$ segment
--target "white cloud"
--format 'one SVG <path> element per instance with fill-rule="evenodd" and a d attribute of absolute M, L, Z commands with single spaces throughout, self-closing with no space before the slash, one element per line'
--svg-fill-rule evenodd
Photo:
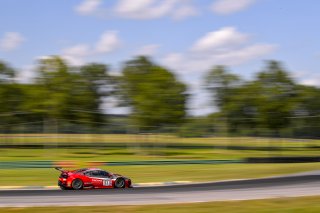
<path fill-rule="evenodd" d="M 87 58 L 93 56 L 110 53 L 116 50 L 120 47 L 121 42 L 119 37 L 118 36 L 116 31 L 106 31 L 101 35 L 99 39 L 94 45 L 84 44 L 79 44 L 69 47 L 66 48 L 62 50 L 62 57 L 67 60 L 67 61 L 73 65 L 81 65 L 85 63 Z"/>
<path fill-rule="evenodd" d="M 161 45 L 153 44 L 149 44 L 151 45 L 147 45 L 140 48 L 136 53 L 136 55 L 152 56 L 156 54 L 160 46 Z"/>
<path fill-rule="evenodd" d="M 163 64 L 165 64 L 170 67 L 180 72 L 184 72 L 184 65 L 183 61 L 188 58 L 187 57 L 187 56 L 182 53 L 170 53 L 168 54 L 162 58 Z"/>
<path fill-rule="evenodd" d="M 89 46 L 85 44 L 80 44 L 73 46 L 62 50 L 62 57 L 65 59 L 70 63 L 74 65 L 81 65 L 86 62 L 85 61 L 86 57 L 87 57 L 92 54 L 92 51 L 91 51 Z"/>
<path fill-rule="evenodd" d="M 176 20 L 181 20 L 185 18 L 198 15 L 199 12 L 197 11 L 195 7 L 189 4 L 187 5 L 182 5 L 181 7 L 177 8 L 173 14 L 173 18 Z"/>
<path fill-rule="evenodd" d="M 190 94 L 188 106 L 188 113 L 192 115 L 200 116 L 209 114 L 218 110 L 211 106 L 212 105 L 211 100 L 212 102 L 211 95 L 211 94 L 206 91 L 203 86 L 203 81 L 202 77 L 198 78 L 195 76 L 190 76 L 189 79 L 192 79 L 188 81 L 188 94 Z"/>
<path fill-rule="evenodd" d="M 7 51 L 11 51 L 17 49 L 25 40 L 25 39 L 20 33 L 16 32 L 6 32 L 2 38 L 0 38 L 0 50 Z"/>
<path fill-rule="evenodd" d="M 166 16 L 170 16 L 176 19 L 180 19 L 196 15 L 197 13 L 195 7 L 187 0 L 135 0 L 135 4 L 132 3 L 132 0 L 120 0 L 114 9 L 117 15 L 122 17 L 136 19 L 153 19 L 162 17 Z"/>
<path fill-rule="evenodd" d="M 119 0 L 115 1 L 116 3 L 109 8 L 103 5 L 103 0 L 83 0 L 80 4 L 75 7 L 76 12 L 81 15 L 89 15 L 96 16 L 104 18 L 109 17 L 118 17 L 123 18 L 143 20 L 154 19 L 165 17 L 169 17 L 176 20 L 181 20 L 190 17 L 195 16 L 199 14 L 200 8 L 199 4 L 196 4 L 197 1 L 193 0 Z M 211 9 L 213 12 L 221 15 L 225 15 L 237 12 L 245 9 L 253 4 L 258 0 L 216 0 L 211 4 Z"/>
<path fill-rule="evenodd" d="M 170 17 L 174 19 L 179 20 L 192 16 L 194 16 L 198 14 L 195 7 L 192 3 L 193 0 L 129 0 L 118 0 L 111 8 L 107 8 L 103 7 L 101 0 L 84 0 L 80 5 L 76 6 L 75 11 L 81 15 L 93 15 L 101 17 L 118 17 L 132 19 L 155 19 L 163 17 Z"/>
<path fill-rule="evenodd" d="M 108 32 L 103 33 L 96 45 L 95 47 L 95 51 L 98 53 L 106 53 L 111 52 L 118 48 L 119 47 L 121 43 L 119 39 L 116 31 L 106 31 Z"/>
<path fill-rule="evenodd" d="M 249 61 L 268 54 L 274 51 L 276 47 L 275 45 L 265 44 L 254 44 L 245 47 L 228 52 L 222 53 L 215 56 L 216 58 L 216 63 L 219 63 L 229 65 L 239 65 Z"/>
<path fill-rule="evenodd" d="M 150 8 L 150 7 L 154 2 L 154 0 L 136 0 L 134 4 L 133 5 L 132 0 L 119 0 L 117 6 L 116 4 L 115 9 L 118 13 L 122 14 L 133 15 L 140 15 L 136 13 L 138 13 L 146 10 Z"/>
<path fill-rule="evenodd" d="M 63 51 L 65 54 L 78 56 L 82 57 L 90 55 L 90 53 L 89 46 L 85 44 L 81 44 L 68 48 L 64 49 L 64 51 Z"/>
<path fill-rule="evenodd" d="M 15 80 L 21 83 L 31 83 L 32 81 L 36 76 L 35 68 L 34 65 L 25 65 L 27 66 L 23 66 L 22 69 L 20 69 L 17 73 L 17 77 L 16 75 Z"/>
<path fill-rule="evenodd" d="M 203 76 L 213 65 L 221 65 L 234 66 L 243 64 L 257 59 L 271 53 L 276 50 L 276 45 L 270 44 L 257 43 L 253 41 L 253 36 L 239 31 L 233 27 L 225 27 L 220 29 L 207 33 L 195 41 L 190 46 L 185 52 L 180 52 L 170 53 L 166 55 L 160 60 L 161 64 L 164 64 L 177 73 L 180 78 L 184 79 L 190 85 L 191 83 L 190 94 L 190 101 L 188 105 L 188 112 L 193 115 L 204 115 L 215 111 L 216 109 L 211 106 L 211 98 L 209 94 L 201 88 L 201 82 L 203 82 Z"/>
<path fill-rule="evenodd" d="M 211 51 L 218 52 L 225 51 L 236 48 L 239 45 L 241 45 L 249 39 L 249 36 L 245 34 L 235 31 L 237 30 L 233 27 L 226 27 L 216 31 L 210 32 L 201 38 L 193 45 L 192 50 L 198 52 L 206 52 Z"/>
<path fill-rule="evenodd" d="M 256 2 L 256 0 L 216 0 L 212 5 L 212 11 L 218 14 L 225 15 L 237 12 L 245 9 L 252 5 L 252 4 Z"/>
<path fill-rule="evenodd" d="M 101 0 L 84 0 L 81 4 L 75 7 L 75 11 L 82 15 L 87 15 L 94 14 L 98 9 L 102 2 Z"/>
<path fill-rule="evenodd" d="M 171 9 L 174 5 L 175 4 L 175 0 L 165 0 L 161 3 L 159 5 L 159 3 L 155 6 L 156 1 L 154 0 L 135 0 L 135 4 L 132 3 L 132 0 L 120 0 L 116 6 L 115 7 L 115 12 L 120 16 L 128 18 L 139 19 L 149 19 L 158 18 L 165 15 L 169 13 Z"/>
<path fill-rule="evenodd" d="M 305 79 L 301 80 L 300 83 L 305 85 L 312 86 L 319 86 L 320 84 L 320 77 L 317 78 L 307 79 Z"/>
<path fill-rule="evenodd" d="M 293 78 L 297 80 L 300 84 L 311 86 L 315 86 L 319 87 L 320 85 L 320 74 L 315 73 L 307 71 L 295 71 L 297 72 L 293 72 Z"/>
<path fill-rule="evenodd" d="M 276 48 L 276 45 L 266 44 L 252 43 L 249 35 L 239 32 L 234 27 L 226 27 L 216 31 L 210 32 L 196 41 L 194 43 L 188 51 L 184 53 L 173 53 L 169 54 L 162 59 L 164 64 L 166 64 L 181 73 L 190 72 L 196 72 L 207 71 L 212 65 L 226 65 L 231 66 L 240 65 L 273 52 Z"/>

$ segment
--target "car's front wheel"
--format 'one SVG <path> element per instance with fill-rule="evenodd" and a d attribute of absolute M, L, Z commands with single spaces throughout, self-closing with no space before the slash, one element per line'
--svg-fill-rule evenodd
<path fill-rule="evenodd" d="M 76 180 L 73 180 L 72 184 L 72 188 L 75 190 L 79 190 L 83 188 L 83 184 L 82 180 L 78 179 L 74 179 Z"/>
<path fill-rule="evenodd" d="M 117 178 L 115 182 L 115 188 L 124 188 L 125 186 L 125 182 L 124 178 Z"/>

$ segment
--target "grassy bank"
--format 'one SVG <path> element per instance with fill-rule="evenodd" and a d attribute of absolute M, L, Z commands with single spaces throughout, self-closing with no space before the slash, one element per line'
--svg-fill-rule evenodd
<path fill-rule="evenodd" d="M 261 213 L 311 213 L 320 212 L 319 195 L 314 197 L 287 198 L 271 199 L 262 200 L 242 201 L 211 202 L 205 203 L 183 204 L 157 205 L 133 206 L 111 206 L 103 207 L 105 206 L 83 207 L 58 207 L 24 208 L 0 208 L 0 212 L 10 212 L 33 213 L 39 212 L 54 213 L 59 213 L 76 212 L 80 213 L 95 212 L 111 212 L 115 213 L 122 212 L 135 212 L 139 213 L 150 212 L 183 213 L 187 211 L 195 213 L 201 212 L 202 213 L 220 212 L 229 213 L 244 213 L 248 212 Z"/>
<path fill-rule="evenodd" d="M 308 149 L 302 149 L 278 151 L 241 150 L 219 149 L 212 148 L 210 149 L 189 149 L 167 148 L 149 148 L 151 149 L 137 148 L 120 149 L 102 148 L 89 148 L 83 149 L 75 148 L 65 149 L 67 148 L 44 149 L 19 149 L 15 148 L 5 149 L 0 149 L 0 161 L 42 161 L 46 160 L 57 161 L 78 161 L 82 162 L 91 161 L 123 161 L 146 160 L 175 160 L 192 159 L 203 160 L 207 159 L 214 160 L 212 159 L 221 160 L 235 160 L 253 157 L 289 156 L 320 156 L 320 150 Z"/>
<path fill-rule="evenodd" d="M 181 138 L 171 135 L 102 135 L 82 134 L 84 135 L 68 134 L 2 134 L 0 137 L 0 144 L 5 147 L 0 149 L 0 161 L 17 161 L 54 160 L 63 161 L 68 160 L 84 162 L 87 161 L 110 161 L 151 160 L 197 159 L 201 160 L 206 159 L 217 159 L 234 160 L 252 157 L 291 156 L 316 156 L 320 155 L 320 142 L 316 140 L 273 139 L 263 138 L 246 138 L 238 137 L 224 138 L 220 137 L 200 138 Z M 11 146 L 11 148 L 5 146 Z"/>
<path fill-rule="evenodd" d="M 268 138 L 244 137 L 216 137 L 194 138 L 183 138 L 168 134 L 0 134 L 0 143 L 8 143 L 6 144 L 15 143 L 21 144 L 36 143 L 52 143 L 56 144 L 63 143 L 89 143 L 93 142 L 106 143 L 156 143 L 160 142 L 169 144 L 172 143 L 200 144 L 215 145 L 224 145 L 222 146 L 230 145 L 257 146 L 293 146 L 302 147 L 320 145 L 320 140 L 294 139 Z"/>
<path fill-rule="evenodd" d="M 190 181 L 201 182 L 230 179 L 253 178 L 293 173 L 319 169 L 320 167 L 320 163 L 307 163 L 303 164 L 242 164 L 220 165 L 171 165 L 163 166 L 159 165 L 155 166 L 123 166 L 101 167 L 112 172 L 119 173 L 129 177 L 136 183 L 147 182 L 159 182 L 182 181 Z M 59 173 L 53 169 L 15 169 L 5 170 L 3 168 L 0 172 L 0 185 L 5 186 L 28 185 L 32 186 L 51 185 L 56 185 L 57 179 Z"/>
<path fill-rule="evenodd" d="M 204 160 L 208 159 L 227 160 L 235 160 L 250 157 L 293 156 L 320 156 L 320 150 L 317 148 L 319 141 L 313 140 L 276 139 L 256 138 L 224 138 L 220 137 L 202 138 L 180 138 L 173 135 L 102 135 L 85 134 L 81 135 L 73 134 L 0 134 L 0 145 L 9 145 L 38 144 L 38 148 L 0 148 L 0 161 L 70 161 L 77 162 L 76 167 L 88 167 L 86 162 L 95 161 L 128 161 L 151 160 Z M 251 164 L 227 165 L 187 165 L 127 166 L 113 166 L 102 168 L 131 177 L 134 182 L 190 181 L 206 181 L 243 178 L 252 178 L 320 169 L 320 163 L 310 163 L 308 164 L 261 164 L 255 165 Z M 0 185 L 55 185 L 58 173 L 52 169 L 0 169 Z M 92 143 L 92 147 L 60 147 L 63 143 L 72 144 Z M 113 147 L 99 147 L 94 144 L 103 144 L 114 143 L 121 143 L 125 146 Z M 271 147 L 269 146 L 281 148 L 277 150 L 256 149 L 256 147 Z M 248 147 L 249 149 L 228 148 L 228 146 Z M 150 144 L 150 146 L 140 147 L 140 143 Z M 210 145 L 206 148 L 196 146 L 202 145 Z M 168 146 L 176 143 L 180 146 Z"/>

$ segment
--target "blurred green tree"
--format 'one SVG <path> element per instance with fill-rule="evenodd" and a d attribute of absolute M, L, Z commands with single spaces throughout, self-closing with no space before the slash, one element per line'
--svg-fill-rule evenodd
<path fill-rule="evenodd" d="M 211 94 L 213 103 L 218 109 L 220 111 L 221 123 L 225 123 L 220 126 L 226 126 L 226 130 L 221 130 L 226 133 L 231 131 L 233 124 L 232 119 L 234 119 L 234 115 L 233 115 L 235 111 L 231 110 L 231 108 L 234 108 L 233 103 L 231 99 L 234 91 L 241 83 L 240 77 L 234 74 L 230 73 L 226 67 L 220 65 L 212 68 L 209 72 L 205 77 L 205 87 L 209 92 Z"/>
<path fill-rule="evenodd" d="M 254 80 L 246 82 L 241 82 L 239 77 L 227 71 L 225 67 L 221 66 L 217 66 L 212 69 L 206 77 L 206 87 L 213 96 L 214 102 L 220 111 L 220 116 L 226 120 L 228 132 L 239 132 L 239 130 L 248 129 L 268 128 L 272 131 L 274 135 L 279 135 L 280 129 L 290 126 L 290 117 L 294 115 L 294 111 L 297 103 L 297 95 L 296 84 L 291 78 L 289 74 L 282 66 L 280 62 L 274 61 L 267 61 L 264 69 L 256 75 Z"/>
<path fill-rule="evenodd" d="M 4 62 L 0 61 L 0 129 L 5 132 L 10 132 L 13 127 L 11 125 L 14 123 L 19 122 L 21 114 L 23 114 L 23 110 L 22 105 L 24 98 L 24 94 L 19 84 L 18 84 L 13 80 L 16 75 L 16 71 L 14 69 Z"/>
<path fill-rule="evenodd" d="M 221 110 L 223 110 L 223 107 L 229 102 L 229 98 L 232 93 L 231 94 L 232 89 L 239 85 L 240 83 L 240 77 L 237 75 L 230 73 L 225 66 L 220 66 L 220 65 L 212 68 L 206 76 L 205 79 L 205 86 L 208 91 L 212 94 L 213 98 L 214 105 L 215 105 Z"/>
<path fill-rule="evenodd" d="M 30 89 L 28 94 L 33 101 L 32 103 L 28 103 L 27 108 L 37 113 L 41 113 L 45 117 L 45 121 L 50 123 L 50 131 L 59 119 L 63 119 L 70 122 L 86 124 L 88 126 L 95 126 L 104 119 L 104 116 L 100 109 L 103 93 L 99 90 L 103 89 L 101 87 L 106 85 L 108 76 L 106 66 L 98 64 L 91 64 L 78 68 L 69 67 L 60 57 L 55 56 L 40 60 L 37 68 L 38 76 L 34 85 Z"/>
<path fill-rule="evenodd" d="M 320 120 L 320 89 L 314 86 L 301 85 L 297 85 L 296 88 L 298 94 L 296 107 L 294 111 L 294 115 L 291 120 L 292 126 L 291 126 L 294 137 L 301 137 L 305 136 L 315 138 L 320 138 L 320 125 L 319 127 Z"/>
<path fill-rule="evenodd" d="M 14 79 L 16 72 L 15 74 L 15 70 L 5 63 L 6 62 L 0 61 L 0 83 L 11 82 L 13 82 L 13 77 Z"/>
<path fill-rule="evenodd" d="M 122 73 L 123 75 L 120 80 L 122 98 L 127 105 L 131 107 L 132 111 L 131 117 L 134 123 L 138 125 L 142 129 L 159 129 L 177 125 L 183 122 L 186 114 L 186 103 L 187 97 L 186 90 L 186 86 L 178 80 L 174 74 L 162 67 L 153 63 L 146 57 L 141 56 L 127 62 L 124 67 Z"/>
<path fill-rule="evenodd" d="M 262 89 L 260 85 L 256 82 L 246 82 L 240 86 L 232 89 L 232 94 L 230 94 L 229 101 L 224 108 L 225 114 L 229 115 L 228 116 L 229 126 L 229 130 L 232 132 L 239 132 L 239 130 L 244 130 L 248 129 L 252 130 L 251 135 L 255 135 L 258 133 L 254 132 L 261 126 L 260 113 L 260 107 L 262 100 Z"/>
<path fill-rule="evenodd" d="M 256 94 L 261 96 L 259 107 L 260 109 L 260 116 L 264 124 L 270 129 L 274 131 L 274 134 L 279 135 L 279 130 L 290 125 L 290 117 L 293 116 L 294 111 L 296 104 L 297 91 L 296 90 L 296 85 L 290 75 L 282 66 L 280 62 L 276 61 L 267 61 L 264 70 L 258 73 L 256 78 L 256 82 L 261 85 L 261 94 Z"/>

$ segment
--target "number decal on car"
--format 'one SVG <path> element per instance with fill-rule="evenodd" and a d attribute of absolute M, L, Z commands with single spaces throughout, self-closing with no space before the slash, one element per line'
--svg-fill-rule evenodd
<path fill-rule="evenodd" d="M 112 183 L 110 179 L 104 179 L 103 182 L 103 186 L 110 186 Z"/>

